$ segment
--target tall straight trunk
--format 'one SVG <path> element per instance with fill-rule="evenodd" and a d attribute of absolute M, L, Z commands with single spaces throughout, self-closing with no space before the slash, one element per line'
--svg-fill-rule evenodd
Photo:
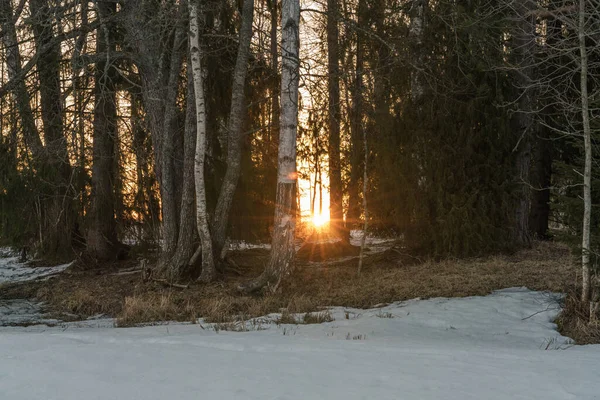
<path fill-rule="evenodd" d="M 273 218 L 274 212 L 271 203 L 276 194 L 277 170 L 277 155 L 279 139 L 280 103 L 280 87 L 279 64 L 279 48 L 277 32 L 279 23 L 278 0 L 269 0 L 268 3 L 270 15 L 270 45 L 271 67 L 271 75 L 269 91 L 270 93 L 270 103 L 271 107 L 269 136 L 266 144 L 266 148 L 264 160 L 265 164 L 265 175 L 264 184 L 266 188 L 262 194 L 265 204 L 269 204 L 266 208 L 265 224 L 268 232 L 273 223 Z"/>
<path fill-rule="evenodd" d="M 35 41 L 36 51 L 39 55 L 36 65 L 39 79 L 40 97 L 40 106 L 47 159 L 47 163 L 41 172 L 42 178 L 48 185 L 44 210 L 44 233 L 46 237 L 41 251 L 48 256 L 60 256 L 70 254 L 72 250 L 72 235 L 74 231 L 74 211 L 72 199 L 74 195 L 71 191 L 71 169 L 63 125 L 63 111 L 60 70 L 61 54 L 61 47 L 57 40 L 53 45 L 54 37 L 54 26 L 56 22 L 54 6 L 45 0 L 31 0 L 30 4 L 33 11 L 31 22 Z"/>
<path fill-rule="evenodd" d="M 539 125 L 533 153 L 534 166 L 532 169 L 532 185 L 535 189 L 531 193 L 531 205 L 529 223 L 530 232 L 538 239 L 543 239 L 548 238 L 548 228 L 550 212 L 550 191 L 552 172 L 552 145 L 550 139 L 550 131 L 545 127 Z"/>
<path fill-rule="evenodd" d="M 116 11 L 115 3 L 97 2 L 97 11 L 102 23 L 98 30 L 96 37 L 96 52 L 104 57 L 95 65 L 95 97 L 93 131 L 93 150 L 91 192 L 91 208 L 88 216 L 87 249 L 88 253 L 98 260 L 108 260 L 116 258 L 118 245 L 115 216 L 115 196 L 114 189 L 116 177 L 115 162 L 115 143 L 117 136 L 116 71 L 112 65 L 111 54 L 117 50 L 114 36 L 115 26 L 107 21 Z"/>
<path fill-rule="evenodd" d="M 535 162 L 532 177 L 532 186 L 536 189 L 532 191 L 532 199 L 529 224 L 530 232 L 538 238 L 545 239 L 549 237 L 548 231 L 550 212 L 550 188 L 552 179 L 553 148 L 553 143 L 551 139 L 552 131 L 550 127 L 554 121 L 552 115 L 557 114 L 557 107 L 553 104 L 548 104 L 544 107 L 546 111 L 541 115 L 545 123 L 537 124 L 537 136 L 533 156 Z M 553 17 L 547 20 L 545 47 L 548 49 L 554 48 L 561 39 L 562 31 L 562 22 L 559 18 Z M 554 77 L 557 73 L 556 66 L 550 63 L 542 68 L 542 74 L 549 77 Z M 557 6 L 551 2 L 551 6 Z"/>
<path fill-rule="evenodd" d="M 425 91 L 425 84 L 422 70 L 424 62 L 424 56 L 422 47 L 423 43 L 424 15 L 427 4 L 427 0 L 413 0 L 411 7 L 411 18 L 409 30 L 409 37 L 411 40 L 411 46 L 413 50 L 413 61 L 416 65 L 411 70 L 411 98 L 413 103 L 417 104 L 421 102 Z"/>
<path fill-rule="evenodd" d="M 529 15 L 529 3 L 519 2 L 516 10 L 520 21 L 516 29 L 514 41 L 515 62 L 519 65 L 521 70 L 516 74 L 515 83 L 518 94 L 518 110 L 513 119 L 513 126 L 519 138 L 514 150 L 516 154 L 515 159 L 517 184 L 518 188 L 515 209 L 515 226 L 513 239 L 517 245 L 526 246 L 530 244 L 529 229 L 530 199 L 530 190 L 531 138 L 533 126 L 533 119 L 530 111 L 533 107 L 534 98 L 531 88 L 533 70 L 532 66 L 533 62 L 535 39 L 535 19 Z"/>
<path fill-rule="evenodd" d="M 154 113 L 153 120 L 154 128 L 153 141 L 160 154 L 156 156 L 155 161 L 158 171 L 161 200 L 161 220 L 162 224 L 161 257 L 161 268 L 172 257 L 177 245 L 179 226 L 178 203 L 180 199 L 177 198 L 174 165 L 174 138 L 176 134 L 177 100 L 182 62 L 182 55 L 180 45 L 182 44 L 184 31 L 178 23 L 172 38 L 173 48 L 170 54 L 170 61 L 160 73 L 159 84 L 163 83 L 164 87 L 156 86 L 150 88 L 149 94 L 153 97 L 152 101 L 157 109 L 150 108 L 149 112 Z"/>
<path fill-rule="evenodd" d="M 363 234 L 361 240 L 359 259 L 358 271 L 358 275 L 360 275 L 363 264 L 365 248 L 366 244 L 366 240 L 368 232 L 368 220 L 369 216 L 368 209 L 367 193 L 368 187 L 368 147 L 367 134 L 366 129 L 362 128 L 364 153 L 363 181 L 363 213 L 364 217 L 363 226 Z"/>
<path fill-rule="evenodd" d="M 198 238 L 198 233 L 196 223 L 194 169 L 194 161 L 196 145 L 196 107 L 194 99 L 194 81 L 191 66 L 187 68 L 187 89 L 185 127 L 183 142 L 183 170 L 179 230 L 177 245 L 175 252 L 169 263 L 168 275 L 170 279 L 175 280 L 182 278 L 185 274 L 190 272 L 194 273 L 193 268 L 194 266 L 190 264 Z"/>
<path fill-rule="evenodd" d="M 327 37 L 328 59 L 328 121 L 329 141 L 328 145 L 329 165 L 330 195 L 330 220 L 331 226 L 335 234 L 347 241 L 349 238 L 344 228 L 342 201 L 343 195 L 341 172 L 340 137 L 340 121 L 341 117 L 340 104 L 339 46 L 338 9 L 338 0 L 327 0 Z"/>
<path fill-rule="evenodd" d="M 280 110 L 279 97 L 279 87 L 278 54 L 277 31 L 278 22 L 277 1 L 275 0 L 269 0 L 268 2 L 271 15 L 270 34 L 271 77 L 271 78 L 271 120 L 269 144 L 271 146 L 276 150 L 276 147 L 272 144 L 278 144 L 278 139 Z"/>
<path fill-rule="evenodd" d="M 282 280 L 292 272 L 295 248 L 296 202 L 297 175 L 296 168 L 296 141 L 298 118 L 299 53 L 299 32 L 300 10 L 299 0 L 283 0 L 281 22 L 282 30 L 282 65 L 280 135 L 278 161 L 278 175 L 275 216 L 275 223 L 270 256 L 264 271 L 257 279 L 240 286 L 240 290 L 247 292 L 255 291 L 267 286 L 273 291 L 277 290 Z"/>
<path fill-rule="evenodd" d="M 582 302 L 586 303 L 590 301 L 591 291 L 590 239 L 591 233 L 591 210 L 592 206 L 591 191 L 592 153 L 591 132 L 588 90 L 588 57 L 586 43 L 585 27 L 586 23 L 586 0 L 579 0 L 578 33 L 580 56 L 580 80 L 581 102 L 581 111 L 584 136 L 584 148 L 585 152 L 584 173 L 584 185 L 583 189 L 584 205 L 582 236 Z M 590 315 L 596 307 L 596 304 L 590 304 Z"/>
<path fill-rule="evenodd" d="M 250 45 L 252 37 L 252 29 L 254 10 L 254 0 L 243 0 L 242 17 L 236 63 L 233 75 L 231 106 L 228 124 L 227 167 L 217 202 L 212 223 L 214 250 L 214 254 L 221 255 L 226 241 L 230 211 L 241 171 L 241 163 L 243 139 L 243 124 L 246 113 L 244 107 L 244 92 L 250 54 Z"/>
<path fill-rule="evenodd" d="M 194 164 L 195 189 L 196 197 L 196 222 L 201 244 L 197 252 L 202 254 L 202 271 L 199 279 L 203 282 L 211 282 L 216 276 L 212 244 L 206 200 L 206 185 L 204 177 L 204 168 L 206 149 L 206 118 L 204 80 L 204 73 L 202 62 L 203 57 L 199 41 L 198 12 L 196 4 L 191 0 L 189 4 L 190 22 L 190 32 L 189 36 L 192 73 L 196 114 L 196 144 Z"/>
<path fill-rule="evenodd" d="M 357 29 L 355 78 L 352 95 L 352 118 L 350 127 L 351 131 L 351 150 L 350 177 L 348 187 L 348 208 L 347 219 L 351 225 L 357 225 L 360 217 L 359 184 L 361 160 L 361 130 L 363 114 L 363 106 L 362 102 L 363 96 L 363 40 L 361 31 Z M 358 17 L 357 24 L 360 30 L 362 28 L 365 10 L 365 0 L 359 0 L 357 15 Z"/>
<path fill-rule="evenodd" d="M 35 162 L 42 162 L 45 158 L 45 149 L 42 142 L 35 124 L 35 120 L 30 103 L 30 98 L 25 81 L 21 79 L 14 87 L 12 91 L 13 100 L 16 105 L 25 142 L 31 152 Z M 21 58 L 15 24 L 17 17 L 13 15 L 12 4 L 10 0 L 0 0 L 0 21 L 3 33 L 1 37 L 6 50 L 6 56 L 7 74 L 10 81 L 17 78 L 21 73 Z"/>

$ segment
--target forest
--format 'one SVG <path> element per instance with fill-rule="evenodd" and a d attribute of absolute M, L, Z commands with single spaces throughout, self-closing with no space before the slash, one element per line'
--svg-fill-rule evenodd
<path fill-rule="evenodd" d="M 600 389 L 600 0 L 0 0 L 0 398 L 10 400 L 85 400 L 306 399 L 355 400 L 362 399 L 594 399 Z"/>
<path fill-rule="evenodd" d="M 579 266 L 576 287 L 591 320 L 596 318 L 600 297 L 600 281 L 597 274 L 600 226 L 597 160 L 600 123 L 600 2 L 592 0 L 123 0 L 0 0 L 0 237 L 3 243 L 21 250 L 23 256 L 54 262 L 76 260 L 84 271 L 126 260 L 144 263 L 144 273 L 171 285 L 215 283 L 240 267 L 230 255 L 231 242 L 272 244 L 261 275 L 246 278 L 236 288 L 243 293 L 281 290 L 281 283 L 294 279 L 294 255 L 321 238 L 321 252 L 358 256 L 360 274 L 365 245 L 350 244 L 355 232 L 392 238 L 396 251 L 421 260 L 465 259 L 516 252 L 542 241 L 568 242 Z"/>

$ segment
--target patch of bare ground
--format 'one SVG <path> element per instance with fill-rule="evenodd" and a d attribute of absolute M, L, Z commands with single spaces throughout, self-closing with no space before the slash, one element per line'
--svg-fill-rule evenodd
<path fill-rule="evenodd" d="M 356 275 L 357 259 L 325 263 L 298 263 L 295 273 L 281 288 L 278 293 L 252 296 L 240 294 L 237 289 L 238 284 L 260 274 L 268 256 L 268 251 L 260 249 L 234 251 L 230 254 L 237 267 L 221 276 L 218 282 L 208 285 L 190 282 L 187 288 L 174 287 L 162 282 L 143 280 L 140 272 L 133 269 L 131 263 L 124 265 L 127 269 L 113 267 L 105 270 L 73 270 L 47 281 L 24 284 L 12 289 L 13 297 L 35 297 L 46 302 L 54 313 L 76 314 L 81 318 L 99 314 L 115 315 L 119 326 L 129 326 L 142 323 L 168 320 L 193 321 L 200 317 L 209 322 L 225 324 L 281 311 L 287 315 L 309 313 L 306 322 L 322 321 L 319 313 L 325 306 L 340 306 L 366 308 L 379 304 L 415 298 L 458 297 L 489 294 L 493 290 L 517 286 L 524 286 L 534 290 L 565 292 L 575 280 L 577 268 L 571 259 L 568 248 L 561 244 L 549 242 L 535 242 L 531 248 L 513 254 L 471 259 L 435 261 L 419 260 L 397 252 L 377 253 L 367 258 L 360 277 Z"/>

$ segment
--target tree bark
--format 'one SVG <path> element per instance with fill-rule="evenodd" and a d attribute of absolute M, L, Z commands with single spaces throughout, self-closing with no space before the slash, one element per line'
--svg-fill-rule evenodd
<path fill-rule="evenodd" d="M 72 235 L 74 231 L 74 211 L 72 199 L 74 195 L 71 189 L 72 174 L 63 126 L 63 99 L 60 80 L 61 42 L 54 39 L 53 27 L 57 22 L 55 15 L 55 7 L 47 1 L 39 0 L 31 0 L 30 4 L 33 12 L 31 21 L 37 56 L 36 67 L 39 79 L 40 103 L 46 153 L 46 165 L 39 173 L 48 185 L 45 202 L 44 213 L 44 229 L 45 239 L 41 250 L 45 256 L 64 256 L 72 253 Z"/>
<path fill-rule="evenodd" d="M 534 166 L 532 173 L 532 185 L 534 189 L 531 194 L 532 199 L 529 224 L 529 228 L 532 235 L 539 239 L 548 239 L 548 228 L 550 212 L 550 190 L 552 174 L 552 146 L 549 135 L 550 133 L 546 127 L 539 126 L 533 154 Z"/>
<path fill-rule="evenodd" d="M 334 234 L 339 236 L 345 241 L 349 240 L 348 232 L 344 229 L 343 210 L 343 191 L 341 175 L 340 132 L 340 121 L 341 117 L 340 104 L 340 93 L 339 48 L 338 7 L 337 0 L 327 0 L 327 37 L 328 59 L 328 121 L 329 141 L 328 145 L 329 165 L 330 195 L 330 225 Z"/>
<path fill-rule="evenodd" d="M 202 52 L 199 40 L 198 17 L 197 5 L 190 0 L 189 4 L 190 22 L 190 32 L 189 36 L 192 73 L 194 88 L 194 95 L 196 114 L 196 145 L 194 169 L 196 200 L 196 222 L 201 244 L 194 257 L 195 260 L 198 254 L 202 253 L 202 271 L 199 280 L 203 282 L 209 282 L 215 279 L 216 273 L 209 222 L 206 200 L 206 185 L 204 177 L 204 168 L 206 149 L 206 112 L 205 108 L 204 71 L 202 65 Z"/>
<path fill-rule="evenodd" d="M 35 124 L 35 120 L 30 103 L 30 97 L 24 80 L 19 80 L 12 90 L 13 99 L 17 107 L 19 116 L 21 121 L 21 126 L 26 145 L 32 153 L 35 162 L 42 162 L 45 158 L 45 150 Z M 18 16 L 13 15 L 12 5 L 10 0 L 0 0 L 0 21 L 2 25 L 2 38 L 6 51 L 6 61 L 8 77 L 11 81 L 17 78 L 21 73 L 21 58 L 15 26 L 15 22 Z"/>
<path fill-rule="evenodd" d="M 115 162 L 115 143 L 117 135 L 116 72 L 112 65 L 111 54 L 116 51 L 116 46 L 114 34 L 115 26 L 107 21 L 116 11 L 116 4 L 105 2 L 97 2 L 97 9 L 98 17 L 103 21 L 96 35 L 96 54 L 105 54 L 106 58 L 97 63 L 95 67 L 95 95 L 93 141 L 93 153 L 91 187 L 91 206 L 88 217 L 89 221 L 87 236 L 87 252 L 97 260 L 107 260 L 116 259 L 118 243 L 116 230 L 115 213 L 115 196 L 114 189 L 116 177 Z"/>
<path fill-rule="evenodd" d="M 359 182 L 360 176 L 360 168 L 362 163 L 361 138 L 361 130 L 363 115 L 363 52 L 363 36 L 361 30 L 364 23 L 365 5 L 365 0 L 359 0 L 358 4 L 357 19 L 357 24 L 359 28 L 356 33 L 356 55 L 355 78 L 352 96 L 352 119 L 350 127 L 351 131 L 351 152 L 350 177 L 348 187 L 348 205 L 347 222 L 351 225 L 358 225 L 360 217 Z"/>
<path fill-rule="evenodd" d="M 239 44 L 233 78 L 231 105 L 228 127 L 227 162 L 227 168 L 217 202 L 212 222 L 213 238 L 213 248 L 215 255 L 220 256 L 223 252 L 227 236 L 229 216 L 234 196 L 240 176 L 243 139 L 243 124 L 246 113 L 244 106 L 244 92 L 250 54 L 250 45 L 252 37 L 252 29 L 254 10 L 254 0 L 243 0 L 242 19 L 239 35 Z"/>
<path fill-rule="evenodd" d="M 278 177 L 275 216 L 275 224 L 269 261 L 260 277 L 239 287 L 242 292 L 252 292 L 269 285 L 270 291 L 276 291 L 283 279 L 290 275 L 293 269 L 293 262 L 295 250 L 296 198 L 297 175 L 296 168 L 296 141 L 298 118 L 299 53 L 299 32 L 300 10 L 299 0 L 283 0 L 281 23 L 283 29 L 282 36 L 282 65 L 280 135 L 278 161 Z"/>
<path fill-rule="evenodd" d="M 423 44 L 424 15 L 427 4 L 427 0 L 413 0 L 411 8 L 411 18 L 409 30 L 409 37 L 411 40 L 411 45 L 415 64 L 411 70 L 411 98 L 413 103 L 420 105 L 425 91 L 425 86 L 423 72 L 424 63 Z"/>
<path fill-rule="evenodd" d="M 194 161 L 196 145 L 196 106 L 194 100 L 194 83 L 191 66 L 188 62 L 187 75 L 187 90 L 185 126 L 183 149 L 183 168 L 182 189 L 180 213 L 179 231 L 177 245 L 174 255 L 169 261 L 168 276 L 170 280 L 176 280 L 180 279 L 189 273 L 196 275 L 195 264 L 190 262 L 194 253 L 196 245 L 198 241 L 198 233 L 195 221 L 196 217 L 194 173 Z"/>
<path fill-rule="evenodd" d="M 518 187 L 515 208 L 515 227 L 514 242 L 519 246 L 530 246 L 529 225 L 531 199 L 530 188 L 531 140 L 533 125 L 533 119 L 530 111 L 533 107 L 532 102 L 534 102 L 531 86 L 533 70 L 533 63 L 535 39 L 535 18 L 529 16 L 529 2 L 517 2 L 516 11 L 520 22 L 517 24 L 514 39 L 514 47 L 515 61 L 520 69 L 515 78 L 515 83 L 518 96 L 518 108 L 513 119 L 514 129 L 519 138 L 514 150 L 516 154 L 515 159 L 517 183 Z"/>
<path fill-rule="evenodd" d="M 592 155 L 591 130 L 589 108 L 588 85 L 588 57 L 586 43 L 586 13 L 586 0 L 579 0 L 578 31 L 578 35 L 580 55 L 580 80 L 581 102 L 581 111 L 584 136 L 584 149 L 585 153 L 584 172 L 584 185 L 583 189 L 584 205 L 582 236 L 582 302 L 586 303 L 590 302 L 591 288 L 590 242 L 591 230 L 591 210 L 592 206 L 591 189 Z M 590 304 L 590 315 L 595 307 L 595 304 Z"/>
<path fill-rule="evenodd" d="M 177 112 L 177 99 L 182 60 L 181 52 L 178 47 L 182 43 L 183 31 L 178 25 L 174 37 L 174 48 L 171 57 L 168 75 L 166 96 L 162 92 L 159 96 L 165 96 L 164 117 L 162 124 L 162 140 L 160 162 L 160 183 L 162 214 L 162 246 L 161 250 L 163 259 L 171 257 L 176 249 L 179 228 L 178 201 L 176 193 L 176 187 L 174 165 L 174 140 Z"/>

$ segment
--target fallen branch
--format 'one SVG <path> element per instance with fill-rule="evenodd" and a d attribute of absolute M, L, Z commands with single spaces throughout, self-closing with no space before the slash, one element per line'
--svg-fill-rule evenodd
<path fill-rule="evenodd" d="M 174 287 L 182 289 L 187 289 L 189 288 L 189 284 L 186 285 L 168 282 L 166 279 L 152 278 L 153 281 L 158 282 L 164 284 L 168 286 Z"/>

